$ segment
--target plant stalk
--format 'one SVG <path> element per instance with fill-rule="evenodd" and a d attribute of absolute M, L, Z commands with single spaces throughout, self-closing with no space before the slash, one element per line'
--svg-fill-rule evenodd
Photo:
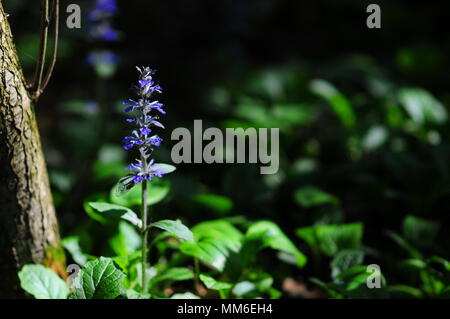
<path fill-rule="evenodd" d="M 148 231 L 146 230 L 147 224 L 148 211 L 147 200 L 147 182 L 146 178 L 142 182 L 142 191 L 141 193 L 142 197 L 141 202 L 142 206 L 141 209 L 142 227 L 141 231 L 142 237 L 142 283 L 141 285 L 143 293 L 146 293 L 148 288 L 147 285 L 147 276 L 146 272 L 147 256 L 147 251 Z M 142 156 L 142 164 L 145 168 L 147 164 L 144 156 Z"/>
<path fill-rule="evenodd" d="M 197 290 L 199 286 L 199 275 L 200 273 L 199 262 L 198 258 L 194 257 L 194 289 Z"/>

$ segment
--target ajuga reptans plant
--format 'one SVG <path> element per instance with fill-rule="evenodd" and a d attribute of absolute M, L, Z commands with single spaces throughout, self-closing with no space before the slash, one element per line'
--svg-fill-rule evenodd
<path fill-rule="evenodd" d="M 119 195 L 125 192 L 133 187 L 137 184 L 141 184 L 142 189 L 141 196 L 141 215 L 142 225 L 140 230 L 142 235 L 142 290 L 147 291 L 146 268 L 147 262 L 148 210 L 147 199 L 148 185 L 155 177 L 162 178 L 164 174 L 172 172 L 175 168 L 173 166 L 165 164 L 157 164 L 152 157 L 154 148 L 160 146 L 162 139 L 152 131 L 156 128 L 164 129 L 164 127 L 159 121 L 159 116 L 167 113 L 163 109 L 163 104 L 157 100 L 155 96 L 162 93 L 162 88 L 157 84 L 153 80 L 154 71 L 148 67 L 136 67 L 139 73 L 139 79 L 137 84 L 133 87 L 136 92 L 137 100 L 130 99 L 124 103 L 126 106 L 125 111 L 132 116 L 125 120 L 133 126 L 131 133 L 122 140 L 124 149 L 129 150 L 135 150 L 138 156 L 135 161 L 126 167 L 129 172 L 129 174 L 120 180 L 117 189 Z"/>

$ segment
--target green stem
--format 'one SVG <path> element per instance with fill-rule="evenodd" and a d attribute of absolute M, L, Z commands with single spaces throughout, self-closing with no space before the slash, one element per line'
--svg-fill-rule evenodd
<path fill-rule="evenodd" d="M 219 290 L 220 299 L 227 299 L 227 297 L 225 291 L 221 289 L 222 290 Z"/>
<path fill-rule="evenodd" d="M 147 223 L 147 181 L 145 178 L 142 182 L 142 193 L 141 191 L 142 199 L 141 201 L 142 205 L 141 209 L 142 227 L 141 231 L 142 235 L 142 285 L 141 283 L 142 290 L 145 294 L 147 291 L 147 280 L 146 271 L 147 257 L 146 250 L 147 252 L 148 231 L 146 231 Z M 142 158 L 142 163 L 143 167 L 146 167 L 146 162 L 145 158 Z"/>
<path fill-rule="evenodd" d="M 199 277 L 200 271 L 199 266 L 199 262 L 198 258 L 194 257 L 194 285 L 195 285 L 194 289 L 197 289 L 199 285 Z"/>

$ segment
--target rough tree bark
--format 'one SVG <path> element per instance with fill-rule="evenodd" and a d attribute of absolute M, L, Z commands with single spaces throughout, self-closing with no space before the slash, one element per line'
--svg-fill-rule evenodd
<path fill-rule="evenodd" d="M 20 288 L 17 273 L 24 264 L 31 263 L 37 263 L 44 264 L 62 274 L 64 273 L 64 254 L 61 247 L 58 226 L 49 185 L 48 177 L 32 102 L 17 55 L 8 21 L 0 0 L 0 277 L 0 298 L 12 298 L 25 296 Z"/>

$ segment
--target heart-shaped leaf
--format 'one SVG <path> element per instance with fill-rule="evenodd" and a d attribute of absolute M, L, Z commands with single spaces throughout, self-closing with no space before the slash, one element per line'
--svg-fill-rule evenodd
<path fill-rule="evenodd" d="M 20 280 L 21 287 L 37 299 L 66 299 L 69 293 L 69 290 L 65 282 L 52 270 L 41 265 L 33 265 L 25 265 L 20 271 L 18 275 Z"/>
<path fill-rule="evenodd" d="M 80 271 L 77 277 L 73 280 L 71 299 L 113 299 L 120 295 L 122 291 L 122 282 L 126 276 L 122 272 L 115 267 L 111 258 L 100 257 L 100 258 L 86 263 Z"/>

